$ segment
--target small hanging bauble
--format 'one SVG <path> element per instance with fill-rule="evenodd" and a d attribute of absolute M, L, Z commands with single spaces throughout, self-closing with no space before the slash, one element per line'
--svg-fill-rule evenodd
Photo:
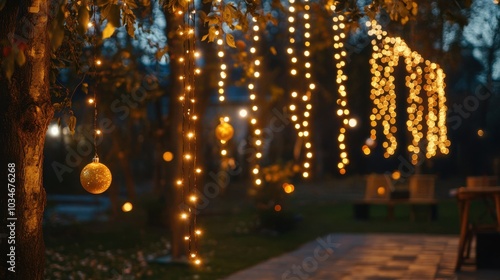
<path fill-rule="evenodd" d="M 112 175 L 109 169 L 103 164 L 99 163 L 99 159 L 96 155 L 92 161 L 93 162 L 85 166 L 81 172 L 80 176 L 80 180 L 82 185 L 84 189 L 90 193 L 94 194 L 98 194 L 102 193 L 108 189 L 111 183 L 112 179 Z"/>
<path fill-rule="evenodd" d="M 233 136 L 234 134 L 234 130 L 232 126 L 228 123 L 227 122 L 223 122 L 216 127 L 215 134 L 217 138 L 218 139 L 222 141 L 226 141 L 230 140 Z"/>

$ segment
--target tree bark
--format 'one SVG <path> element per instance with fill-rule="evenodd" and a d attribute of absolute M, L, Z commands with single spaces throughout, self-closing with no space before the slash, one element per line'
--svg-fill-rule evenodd
<path fill-rule="evenodd" d="M 168 131 L 170 138 L 170 149 L 175 155 L 166 175 L 168 194 L 167 201 L 171 202 L 171 205 L 165 205 L 168 209 L 168 216 L 172 236 L 171 239 L 172 242 L 171 253 L 173 260 L 183 260 L 187 258 L 187 245 L 184 238 L 187 232 L 185 225 L 180 219 L 180 215 L 181 205 L 184 205 L 184 199 L 182 195 L 182 189 L 175 184 L 176 179 L 181 177 L 182 147 L 182 106 L 179 101 L 178 97 L 182 95 L 183 89 L 183 84 L 179 77 L 183 71 L 183 64 L 178 61 L 178 58 L 182 56 L 183 50 L 183 38 L 179 38 L 177 28 L 183 24 L 182 17 L 174 14 L 169 14 L 167 10 L 166 14 L 167 22 L 167 36 L 168 40 L 171 72 L 170 71 L 169 114 L 169 126 Z"/>
<path fill-rule="evenodd" d="M 42 228 L 43 214 L 46 198 L 42 182 L 43 151 L 46 131 L 53 114 L 53 110 L 49 92 L 50 50 L 48 34 L 48 0 L 21 0 L 19 1 L 8 1 L 5 7 L 0 12 L 0 40 L 7 39 L 18 46 L 20 42 L 26 46 L 25 50 L 26 62 L 23 66 L 17 66 L 9 83 L 2 72 L 0 76 L 0 146 L 2 163 L 1 168 L 3 184 L 0 198 L 2 226 L 0 230 L 1 238 L 1 250 L 2 257 L 0 279 L 44 279 L 45 253 Z M 15 212 L 7 212 L 8 202 L 6 183 L 9 163 L 13 163 L 15 167 L 15 193 Z M 15 252 L 15 273 L 7 270 L 11 265 L 5 259 L 7 255 L 13 248 Z M 5 236 L 15 236 L 15 244 L 7 244 Z M 7 229 L 6 224 L 15 224 L 15 230 Z M 31 14 L 28 7 L 35 7 Z M 9 218 L 17 218 L 17 220 L 6 220 Z"/>

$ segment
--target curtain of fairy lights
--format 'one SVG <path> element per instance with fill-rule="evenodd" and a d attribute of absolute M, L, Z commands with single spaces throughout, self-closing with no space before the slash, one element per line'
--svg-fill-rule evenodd
<path fill-rule="evenodd" d="M 446 85 L 444 81 L 445 74 L 439 65 L 423 58 L 418 52 L 412 51 L 400 37 L 390 37 L 375 20 L 365 23 L 370 28 L 368 34 L 373 37 L 372 42 L 373 54 L 370 60 L 372 77 L 372 88 L 370 96 L 373 103 L 372 113 L 370 117 L 371 127 L 370 137 L 374 142 L 377 138 L 377 127 L 381 126 L 385 139 L 382 144 L 385 150 L 384 157 L 388 157 L 394 154 L 397 147 L 397 140 L 395 135 L 397 131 L 396 118 L 396 99 L 394 70 L 398 65 L 400 57 L 404 57 L 407 73 L 405 83 L 409 90 L 407 101 L 408 120 L 406 122 L 407 128 L 412 136 L 412 142 L 406 147 L 411 154 L 411 163 L 416 165 L 424 153 L 427 159 L 436 156 L 438 151 L 442 154 L 448 154 L 450 143 L 447 137 L 446 117 L 447 111 L 445 92 Z"/>

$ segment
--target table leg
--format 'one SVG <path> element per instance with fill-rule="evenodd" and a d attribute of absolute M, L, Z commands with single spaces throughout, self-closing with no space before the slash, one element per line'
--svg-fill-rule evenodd
<path fill-rule="evenodd" d="M 496 194 L 494 197 L 495 203 L 496 214 L 497 224 L 497 228 L 500 229 L 500 194 Z"/>
<path fill-rule="evenodd" d="M 464 257 L 465 244 L 467 232 L 468 221 L 468 217 L 470 205 L 470 202 L 466 200 L 462 201 L 459 201 L 460 221 L 460 232 L 459 245 L 456 265 L 455 268 L 456 271 L 459 271 L 461 267 Z"/>

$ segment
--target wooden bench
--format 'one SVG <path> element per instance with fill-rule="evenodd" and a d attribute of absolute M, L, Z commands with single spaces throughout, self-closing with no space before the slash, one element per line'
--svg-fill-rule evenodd
<path fill-rule="evenodd" d="M 364 220 L 368 220 L 370 216 L 370 211 L 371 205 L 385 205 L 387 208 L 388 219 L 394 219 L 394 209 L 396 205 L 410 205 L 410 218 L 412 221 L 416 219 L 417 208 L 422 205 L 429 207 L 430 211 L 429 216 L 431 220 L 436 220 L 438 215 L 437 206 L 437 201 L 434 197 L 435 176 L 429 175 L 414 175 L 410 177 L 409 184 L 409 193 L 408 198 L 391 198 L 394 188 L 388 175 L 378 174 L 370 174 L 367 178 L 367 182 L 364 199 L 354 203 L 354 215 L 355 219 Z"/>

